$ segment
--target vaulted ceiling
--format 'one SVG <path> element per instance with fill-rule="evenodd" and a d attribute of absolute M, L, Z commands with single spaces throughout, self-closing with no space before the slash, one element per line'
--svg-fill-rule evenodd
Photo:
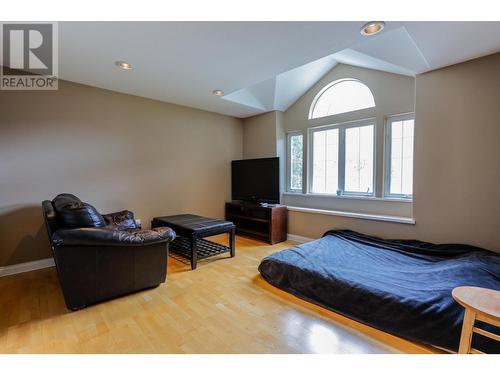
<path fill-rule="evenodd" d="M 377 35 L 365 37 L 359 31 L 364 22 L 60 22 L 59 27 L 59 74 L 62 79 L 126 93 L 207 110 L 238 117 L 246 117 L 272 110 L 285 110 L 337 64 L 342 63 L 411 76 L 470 59 L 500 51 L 500 22 L 387 22 L 384 30 Z M 122 70 L 113 65 L 118 59 L 132 63 L 133 70 Z M 224 97 L 216 97 L 212 93 L 217 88 L 227 93 Z"/>

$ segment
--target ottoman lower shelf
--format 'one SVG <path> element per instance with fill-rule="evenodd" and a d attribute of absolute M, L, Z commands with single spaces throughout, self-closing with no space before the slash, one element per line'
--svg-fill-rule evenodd
<path fill-rule="evenodd" d="M 202 239 L 196 239 L 197 257 L 198 259 L 202 259 L 221 254 L 225 253 L 229 253 L 231 251 L 230 247 L 225 246 L 208 240 Z M 187 238 L 179 236 L 170 244 L 170 251 L 183 257 L 187 259 L 191 260 L 191 241 Z"/>

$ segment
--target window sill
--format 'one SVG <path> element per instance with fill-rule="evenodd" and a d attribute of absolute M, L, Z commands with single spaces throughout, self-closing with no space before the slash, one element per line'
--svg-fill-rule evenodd
<path fill-rule="evenodd" d="M 324 193 L 326 194 L 318 193 L 307 193 L 307 194 L 299 192 L 284 192 L 283 195 L 295 196 L 312 197 L 320 197 L 341 199 L 362 200 L 380 201 L 397 202 L 408 202 L 410 203 L 414 200 L 410 198 L 394 197 L 378 197 L 374 196 L 352 195 L 340 195 L 332 194 Z"/>
<path fill-rule="evenodd" d="M 380 215 L 360 213 L 343 211 L 338 211 L 319 209 L 302 207 L 286 206 L 289 211 L 312 213 L 327 215 L 354 218 L 380 221 L 407 224 L 413 225 L 417 222 L 413 218 L 384 215 Z"/>

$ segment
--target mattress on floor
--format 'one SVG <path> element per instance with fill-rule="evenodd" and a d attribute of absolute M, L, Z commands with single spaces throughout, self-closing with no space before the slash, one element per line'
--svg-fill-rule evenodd
<path fill-rule="evenodd" d="M 466 245 L 454 244 L 437 245 L 413 240 L 385 240 L 351 231 L 328 231 L 323 238 L 275 253 L 263 259 L 258 269 L 264 279 L 271 284 L 296 296 L 381 330 L 412 340 L 456 351 L 458 348 L 464 309 L 452 299 L 451 291 L 454 287 L 468 285 L 500 290 L 500 255 L 486 250 Z M 491 353 L 500 353 L 500 343 L 474 334 L 473 347 Z M 480 322 L 476 324 L 500 335 L 500 329 Z"/>

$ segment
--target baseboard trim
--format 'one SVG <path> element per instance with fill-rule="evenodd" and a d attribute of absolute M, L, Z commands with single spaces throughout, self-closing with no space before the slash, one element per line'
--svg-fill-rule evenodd
<path fill-rule="evenodd" d="M 54 259 L 52 258 L 46 258 L 44 259 L 22 263 L 6 266 L 0 267 L 0 277 L 2 277 L 21 273 L 28 272 L 40 269 L 47 268 L 55 266 Z"/>
<path fill-rule="evenodd" d="M 312 238 L 306 237 L 298 235 L 288 233 L 287 236 L 287 240 L 296 242 L 300 243 L 304 243 L 309 242 L 315 240 Z"/>

